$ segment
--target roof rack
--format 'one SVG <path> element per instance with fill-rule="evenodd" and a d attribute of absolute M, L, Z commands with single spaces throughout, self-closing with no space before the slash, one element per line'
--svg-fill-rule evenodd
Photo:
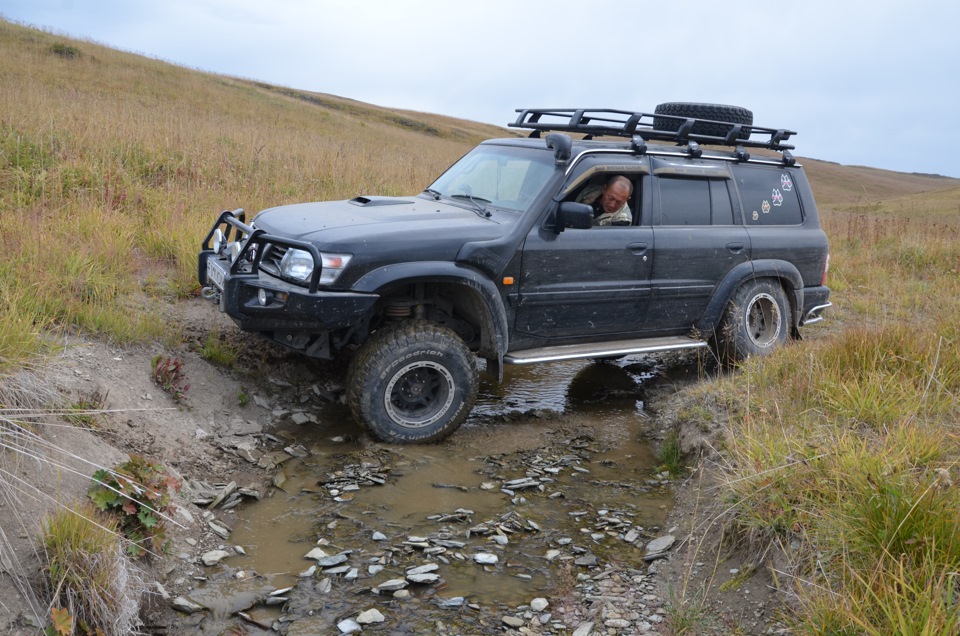
<path fill-rule="evenodd" d="M 507 125 L 511 127 L 533 129 L 529 136 L 536 138 L 544 131 L 583 133 L 590 139 L 596 136 L 640 137 L 644 140 L 672 141 L 681 144 L 694 144 L 723 145 L 741 148 L 746 147 L 765 148 L 785 152 L 785 159 L 794 146 L 782 143 L 797 133 L 793 131 L 689 117 L 609 109 L 515 109 L 520 114 L 515 122 Z M 714 136 L 690 132 L 698 122 L 714 125 L 723 124 L 730 126 L 729 132 L 724 136 Z M 677 121 L 677 129 L 673 131 L 653 128 L 653 118 Z M 750 139 L 755 135 L 770 137 L 766 139 Z M 639 145 L 635 139 L 635 146 Z"/>

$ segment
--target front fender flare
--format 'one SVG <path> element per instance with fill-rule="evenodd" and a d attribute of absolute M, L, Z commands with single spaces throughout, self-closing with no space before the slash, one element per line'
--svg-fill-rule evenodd
<path fill-rule="evenodd" d="M 493 281 L 477 270 L 460 264 L 442 261 L 391 264 L 371 271 L 357 280 L 351 289 L 357 292 L 378 293 L 386 287 L 399 284 L 430 282 L 435 283 L 449 283 L 461 285 L 475 295 L 481 314 L 478 318 L 481 325 L 481 344 L 480 355 L 490 362 L 496 362 L 498 380 L 502 380 L 502 362 L 509 345 L 508 321 L 501 294 Z"/>

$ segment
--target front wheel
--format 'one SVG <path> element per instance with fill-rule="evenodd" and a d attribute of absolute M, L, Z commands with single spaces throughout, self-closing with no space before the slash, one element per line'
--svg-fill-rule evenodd
<path fill-rule="evenodd" d="M 777 282 L 769 279 L 762 279 L 745 283 L 739 288 L 730 301 L 724 314 L 717 338 L 717 346 L 721 359 L 730 363 L 741 361 L 751 356 L 767 354 L 787 342 L 790 327 L 789 320 L 789 308 L 785 293 Z"/>
<path fill-rule="evenodd" d="M 458 336 L 448 328 L 424 321 L 411 321 L 390 326 L 380 330 L 359 350 L 350 367 L 347 378 L 347 400 L 354 417 L 379 441 L 398 443 L 427 443 L 441 440 L 453 433 L 464 421 L 472 408 L 478 392 L 478 370 L 474 356 Z"/>

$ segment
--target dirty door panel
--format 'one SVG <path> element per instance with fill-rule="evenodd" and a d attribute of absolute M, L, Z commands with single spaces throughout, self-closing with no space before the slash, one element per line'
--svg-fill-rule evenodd
<path fill-rule="evenodd" d="M 746 230 L 740 222 L 739 207 L 734 205 L 728 179 L 663 177 L 654 179 L 655 200 L 654 233 L 656 248 L 652 278 L 653 300 L 644 330 L 659 332 L 682 332 L 688 330 L 703 314 L 719 283 L 731 269 L 750 258 L 750 243 Z"/>
<path fill-rule="evenodd" d="M 638 332 L 644 323 L 650 298 L 650 276 L 652 268 L 653 238 L 650 227 L 596 227 L 584 230 L 568 229 L 558 234 L 536 227 L 525 240 L 516 321 L 516 331 L 549 338 Z"/>

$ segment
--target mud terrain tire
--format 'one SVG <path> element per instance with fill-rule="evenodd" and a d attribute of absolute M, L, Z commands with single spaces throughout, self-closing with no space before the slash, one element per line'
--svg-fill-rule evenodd
<path fill-rule="evenodd" d="M 771 279 L 759 279 L 744 283 L 736 292 L 727 305 L 716 340 L 719 357 L 726 363 L 734 363 L 756 355 L 765 355 L 787 342 L 790 327 L 789 322 L 789 308 L 786 296 L 780 284 Z"/>
<path fill-rule="evenodd" d="M 743 107 L 718 104 L 677 102 L 660 103 L 655 110 L 655 115 L 666 115 L 719 121 L 745 125 L 739 134 L 737 139 L 749 139 L 751 132 L 750 126 L 753 122 L 753 112 Z M 731 126 L 726 124 L 697 122 L 690 132 L 696 134 L 723 137 L 731 130 Z M 683 120 L 654 116 L 654 130 L 678 131 Z"/>
<path fill-rule="evenodd" d="M 456 431 L 470 413 L 478 392 L 478 371 L 475 357 L 452 329 L 424 321 L 410 321 L 387 327 L 374 334 L 359 350 L 348 371 L 346 392 L 348 404 L 354 417 L 375 438 L 383 442 L 419 444 L 440 441 Z"/>

